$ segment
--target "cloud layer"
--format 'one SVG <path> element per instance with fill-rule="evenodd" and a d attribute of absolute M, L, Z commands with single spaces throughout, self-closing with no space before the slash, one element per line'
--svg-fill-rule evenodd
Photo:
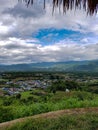
<path fill-rule="evenodd" d="M 85 11 L 83 10 L 71 11 L 70 9 L 66 14 L 66 15 L 62 13 L 60 14 L 58 10 L 54 12 L 53 16 L 52 13 L 52 8 L 50 3 L 48 2 L 44 11 L 43 6 L 41 2 L 39 4 L 37 3 L 32 6 L 34 7 L 29 7 L 28 9 L 25 5 L 14 0 L 1 0 L 0 3 L 1 3 L 0 8 L 0 64 L 7 64 L 28 63 L 34 62 L 51 61 L 57 61 L 78 60 L 85 60 L 98 59 L 98 14 L 91 17 L 87 15 Z M 42 29 L 46 29 L 53 28 L 54 28 L 58 30 L 63 29 L 74 31 L 84 35 L 84 37 L 75 42 L 72 38 L 64 38 L 58 42 L 58 39 L 53 45 L 53 43 L 49 45 L 46 43 L 41 43 L 40 39 L 38 37 L 37 39 L 33 36 L 36 35 Z M 48 38 L 52 37 L 53 34 L 48 34 L 48 36 L 49 37 L 45 36 L 43 37 L 48 39 Z M 58 36 L 58 33 L 53 36 Z"/>
<path fill-rule="evenodd" d="M 2 64 L 14 64 L 38 62 L 42 62 L 47 61 L 47 62 L 51 61 L 55 62 L 58 61 L 62 61 L 79 60 L 88 60 L 97 59 L 98 57 L 98 44 L 86 44 L 82 45 L 75 43 L 74 43 L 71 41 L 65 44 L 65 41 L 61 41 L 60 43 L 56 43 L 52 45 L 42 46 L 41 43 L 40 45 L 36 39 L 34 40 L 25 39 L 25 40 L 13 38 L 8 38 L 10 39 L 6 42 L 4 42 L 2 41 L 0 45 L 0 62 L 2 62 Z M 32 40 L 32 44 L 31 42 Z"/>

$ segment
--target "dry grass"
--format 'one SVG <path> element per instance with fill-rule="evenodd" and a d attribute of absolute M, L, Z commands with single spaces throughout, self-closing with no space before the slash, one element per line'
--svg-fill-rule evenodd
<path fill-rule="evenodd" d="M 16 124 L 16 123 L 20 123 L 21 121 L 21 123 L 26 121 L 27 120 L 41 118 L 46 118 L 44 119 L 52 118 L 56 118 L 60 117 L 64 115 L 80 115 L 88 113 L 98 113 L 98 107 L 93 107 L 95 108 L 79 108 L 71 109 L 61 110 L 53 112 L 50 112 L 46 113 L 33 116 L 22 118 L 7 122 L 3 123 L 0 124 L 0 130 L 4 129 L 8 127 L 10 127 Z"/>

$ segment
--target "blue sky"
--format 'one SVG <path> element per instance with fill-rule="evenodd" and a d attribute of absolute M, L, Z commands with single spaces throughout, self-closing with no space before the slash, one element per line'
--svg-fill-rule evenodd
<path fill-rule="evenodd" d="M 83 41 L 83 39 L 87 38 L 89 42 L 94 43 L 98 42 L 97 41 L 97 38 L 98 36 L 93 34 L 94 33 L 87 32 L 89 33 L 82 33 L 78 31 L 69 30 L 65 29 L 61 29 L 49 28 L 50 29 L 46 28 L 48 29 L 41 29 L 36 33 L 31 36 L 37 39 L 39 39 L 39 40 L 43 46 L 44 45 L 53 44 L 62 40 L 66 40 L 64 39 L 68 40 L 69 39 L 79 44 L 83 44 L 84 42 L 84 44 L 88 41 L 86 40 Z"/>
<path fill-rule="evenodd" d="M 26 7 L 25 4 L 19 2 L 15 0 L 1 0 L 0 11 L 0 64 L 18 64 L 23 63 L 42 62 L 46 61 L 48 62 L 52 61 L 54 62 L 58 61 L 87 60 L 91 60 L 98 59 L 98 12 L 96 15 L 90 16 L 82 9 L 72 10 L 67 11 L 66 15 L 62 13 L 60 14 L 57 8 L 53 15 L 52 14 L 52 10 L 51 3 L 47 2 L 45 7 L 47 8 L 43 9 L 42 3 L 37 3 L 32 6 Z"/>
<path fill-rule="evenodd" d="M 41 41 L 40 42 L 44 45 L 49 44 L 54 44 L 55 42 L 59 42 L 60 40 L 67 39 L 72 39 L 73 41 L 77 40 L 78 42 L 79 38 L 80 40 L 82 36 L 83 38 L 83 34 L 79 33 L 81 32 L 71 31 L 73 30 L 59 29 L 52 28 L 48 29 L 42 29 L 38 31 L 38 33 L 33 36 Z"/>

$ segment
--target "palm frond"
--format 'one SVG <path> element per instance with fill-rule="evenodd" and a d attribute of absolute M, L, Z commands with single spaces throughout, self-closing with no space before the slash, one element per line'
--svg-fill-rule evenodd
<path fill-rule="evenodd" d="M 53 4 L 53 11 L 54 9 L 54 8 L 60 6 L 61 4 L 64 12 L 65 12 L 70 9 L 77 8 L 75 9 L 80 8 L 81 8 L 81 7 L 85 9 L 87 12 L 87 13 L 91 15 L 97 12 L 98 10 L 98 0 L 51 0 Z M 32 5 L 34 1 L 35 0 L 21 0 L 24 1 L 27 5 L 27 6 L 31 4 Z M 43 3 L 45 9 L 45 4 L 46 0 L 43 0 Z"/>

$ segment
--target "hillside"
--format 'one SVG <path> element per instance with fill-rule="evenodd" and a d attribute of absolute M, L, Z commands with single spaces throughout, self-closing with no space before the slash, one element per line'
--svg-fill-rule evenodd
<path fill-rule="evenodd" d="M 95 60 L 91 61 L 76 61 L 60 62 L 47 62 L 37 63 L 23 64 L 7 65 L 0 65 L 0 70 L 1 72 L 8 71 L 59 71 L 63 72 L 61 71 L 70 72 L 75 72 L 73 71 L 77 72 L 75 71 L 80 72 L 78 71 L 85 72 L 98 72 L 98 60 Z"/>
<path fill-rule="evenodd" d="M 71 109 L 61 110 L 53 112 L 50 112 L 46 113 L 33 116 L 22 118 L 7 122 L 3 123 L 0 124 L 0 130 L 12 130 L 12 129 L 16 130 L 16 129 L 20 130 L 24 129 L 26 130 L 28 128 L 30 130 L 32 130 L 33 127 L 33 130 L 39 129 L 40 130 L 48 130 L 52 129 L 53 126 L 55 128 L 52 130 L 61 130 L 59 129 L 61 126 L 62 130 L 65 130 L 65 128 L 66 126 L 66 130 L 72 130 L 70 129 L 73 128 L 77 128 L 75 129 L 79 128 L 79 130 L 82 126 L 83 129 L 80 129 L 83 130 L 85 127 L 85 129 L 89 130 L 89 127 L 95 127 L 96 130 L 97 130 L 98 126 L 98 119 L 97 121 L 98 113 L 98 107 L 94 108 L 79 108 Z M 47 123 L 51 123 L 49 125 L 45 126 Z M 65 119 L 65 123 L 64 121 Z M 93 124 L 92 122 L 93 120 Z M 70 127 L 71 124 L 71 128 Z M 75 124 L 76 123 L 78 124 Z M 89 124 L 90 123 L 92 124 Z M 56 125 L 58 126 L 55 126 Z"/>

